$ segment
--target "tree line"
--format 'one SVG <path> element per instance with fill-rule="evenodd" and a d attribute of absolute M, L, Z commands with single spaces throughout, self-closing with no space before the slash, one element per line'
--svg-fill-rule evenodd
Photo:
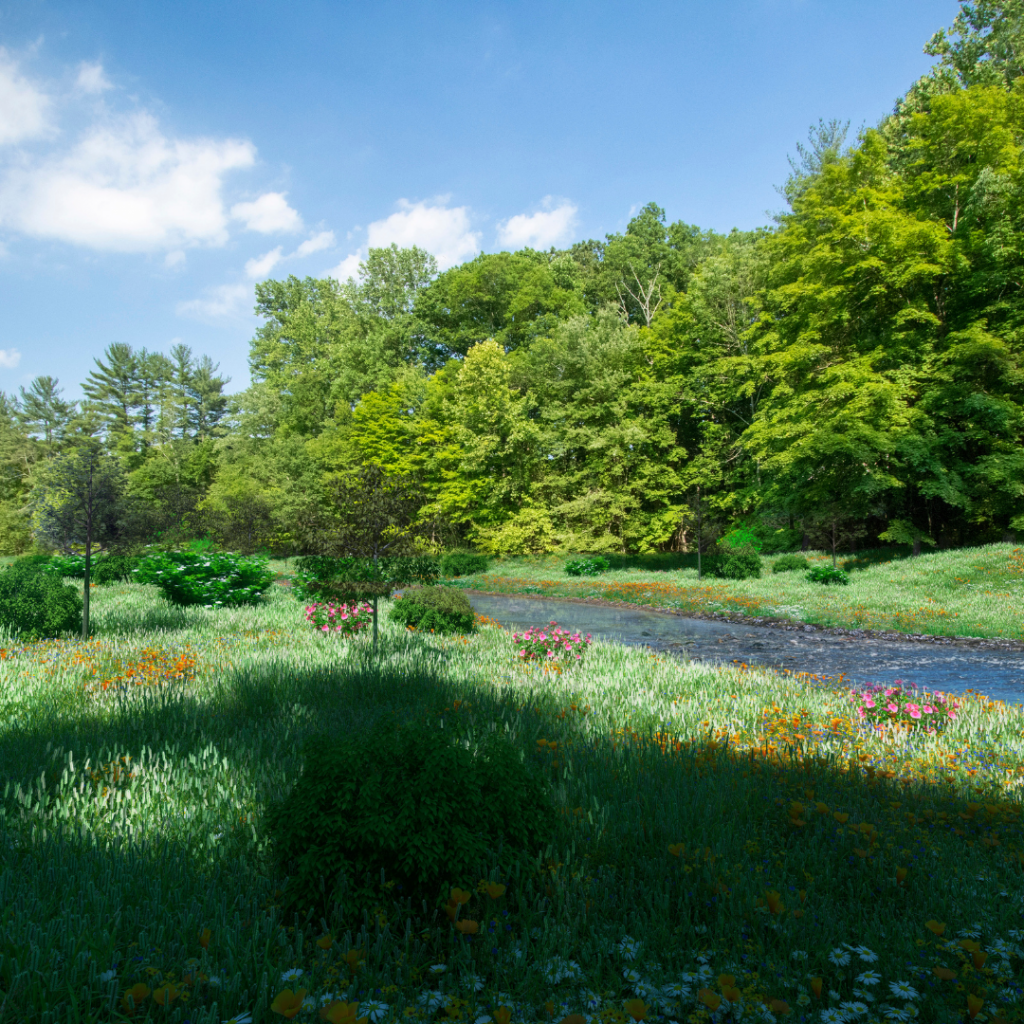
<path fill-rule="evenodd" d="M 935 34 L 926 48 L 938 61 L 881 122 L 851 140 L 840 121 L 820 122 L 799 150 L 781 192 L 782 212 L 764 229 L 723 234 L 668 220 L 653 202 L 637 213 L 624 232 L 558 249 L 485 254 L 444 272 L 420 249 L 372 249 L 354 280 L 276 279 L 256 285 L 256 310 L 262 321 L 250 345 L 251 386 L 228 400 L 215 365 L 180 346 L 164 357 L 112 344 L 89 375 L 82 404 L 62 402 L 56 381 L 45 377 L 0 403 L 0 544 L 10 551 L 28 543 L 27 499 L 37 467 L 80 436 L 96 437 L 123 466 L 131 489 L 171 520 L 228 531 L 248 516 L 247 543 L 298 551 L 309 544 L 309 524 L 322 521 L 338 482 L 368 466 L 417 482 L 424 520 L 448 523 L 454 539 L 494 552 L 687 550 L 729 525 L 744 521 L 793 543 L 895 542 L 952 545 L 1002 539 L 1024 527 L 1024 292 L 1024 46 L 1024 1 L 963 5 L 952 27 Z"/>

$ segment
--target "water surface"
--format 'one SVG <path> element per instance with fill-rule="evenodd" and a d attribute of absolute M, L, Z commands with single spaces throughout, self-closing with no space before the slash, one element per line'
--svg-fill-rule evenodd
<path fill-rule="evenodd" d="M 507 595 L 492 596 L 467 593 L 475 611 L 493 618 L 506 627 L 523 629 L 533 626 L 546 626 L 555 619 L 561 627 L 613 641 L 686 655 L 696 660 L 723 663 L 741 662 L 824 676 L 843 676 L 852 683 L 891 683 L 899 679 L 927 690 L 961 694 L 970 688 L 1008 703 L 1024 703 L 1024 652 L 969 647 L 952 644 L 917 643 L 830 635 L 819 631 L 793 631 L 780 628 L 701 620 L 636 608 L 582 604 L 546 599 L 531 599 Z"/>

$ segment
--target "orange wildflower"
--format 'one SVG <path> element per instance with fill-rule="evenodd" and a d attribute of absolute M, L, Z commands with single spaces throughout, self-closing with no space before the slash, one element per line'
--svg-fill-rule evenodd
<path fill-rule="evenodd" d="M 453 887 L 450 892 L 450 897 L 455 903 L 462 904 L 468 903 L 471 897 L 471 892 L 455 887 Z"/>
<path fill-rule="evenodd" d="M 714 993 L 711 989 L 703 988 L 698 991 L 697 996 L 699 1001 L 713 1012 L 717 1010 L 722 1001 L 720 996 Z"/>
<path fill-rule="evenodd" d="M 968 1015 L 972 1020 L 978 1015 L 983 1005 L 984 1001 L 982 997 L 972 994 L 967 995 Z"/>
<path fill-rule="evenodd" d="M 479 924 L 476 920 L 463 919 L 455 922 L 455 927 L 460 933 L 472 935 L 477 934 L 479 930 Z"/>
<path fill-rule="evenodd" d="M 635 1021 L 639 1022 L 645 1019 L 649 1011 L 648 1005 L 641 999 L 637 998 L 625 1001 L 624 1008 L 625 1012 Z"/>
<path fill-rule="evenodd" d="M 496 1024 L 510 1024 L 512 1013 L 508 1007 L 503 1006 L 498 1008 L 492 1013 Z"/>
<path fill-rule="evenodd" d="M 275 997 L 270 1007 L 272 1011 L 283 1016 L 287 1019 L 293 1019 L 301 1010 L 306 993 L 306 989 L 299 989 L 296 993 L 289 989 L 285 989 Z"/>
<path fill-rule="evenodd" d="M 925 927 L 936 935 L 940 937 L 943 935 L 947 925 L 936 920 L 930 920 L 925 923 Z"/>
<path fill-rule="evenodd" d="M 211 929 L 205 928 L 199 933 L 199 945 L 204 949 L 208 949 L 211 941 L 212 935 Z"/>
<path fill-rule="evenodd" d="M 367 1024 L 368 1017 L 357 1017 L 359 1006 L 359 1002 L 349 1003 L 340 1000 L 333 1000 L 319 1011 L 320 1018 L 330 1024 Z"/>
<path fill-rule="evenodd" d="M 180 995 L 180 991 L 172 984 L 168 983 L 152 992 L 152 997 L 156 1003 L 162 1006 L 170 1005 L 170 1003 Z"/>
<path fill-rule="evenodd" d="M 942 980 L 952 980 L 957 976 L 955 971 L 944 967 L 934 967 L 932 970 L 933 974 Z"/>
<path fill-rule="evenodd" d="M 325 950 L 330 949 L 334 941 L 331 934 L 327 933 L 316 940 L 316 944 L 320 949 Z"/>
<path fill-rule="evenodd" d="M 506 886 L 498 883 L 491 883 L 486 886 L 486 891 L 489 897 L 496 900 L 506 893 Z"/>

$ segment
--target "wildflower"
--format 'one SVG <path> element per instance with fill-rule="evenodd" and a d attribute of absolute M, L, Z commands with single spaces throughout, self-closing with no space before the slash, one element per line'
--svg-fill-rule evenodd
<path fill-rule="evenodd" d="M 942 980 L 951 980 L 957 977 L 956 972 L 948 968 L 942 967 L 935 967 L 931 970 L 934 975 Z"/>
<path fill-rule="evenodd" d="M 303 970 L 299 968 L 293 968 L 283 973 L 280 979 L 282 983 L 288 983 L 297 980 L 303 976 Z"/>
<path fill-rule="evenodd" d="M 620 942 L 618 947 L 620 953 L 624 959 L 629 960 L 635 959 L 639 950 L 641 945 L 638 941 L 627 935 Z"/>
<path fill-rule="evenodd" d="M 222 1024 L 252 1024 L 252 1017 L 251 1013 L 245 1013 L 223 1021 Z"/>
<path fill-rule="evenodd" d="M 639 981 L 641 977 L 638 971 L 634 969 L 626 969 L 623 973 L 623 977 L 628 983 L 634 984 Z"/>
<path fill-rule="evenodd" d="M 501 1006 L 495 1010 L 493 1014 L 496 1024 L 510 1024 L 512 1010 L 505 1006 Z"/>
<path fill-rule="evenodd" d="M 820 977 L 813 977 L 811 980 L 811 989 L 816 999 L 820 999 L 823 983 L 823 979 Z"/>
<path fill-rule="evenodd" d="M 199 933 L 199 945 L 204 949 L 208 949 L 212 935 L 211 929 L 205 928 Z"/>
<path fill-rule="evenodd" d="M 136 984 L 126 991 L 122 999 L 122 1006 L 126 1013 L 130 1013 L 133 1006 L 137 1007 L 151 994 L 151 990 L 142 982 Z"/>
<path fill-rule="evenodd" d="M 828 958 L 831 963 L 837 966 L 847 966 L 850 962 L 850 954 L 845 950 L 841 948 L 836 948 L 831 951 Z"/>
<path fill-rule="evenodd" d="M 287 1019 L 292 1019 L 302 1010 L 306 992 L 305 988 L 294 992 L 290 989 L 285 989 L 275 997 L 269 1008 L 274 1012 L 283 1016 Z M 330 1024 L 337 1024 L 333 1020 Z"/>
<path fill-rule="evenodd" d="M 180 995 L 180 991 L 172 984 L 166 984 L 152 991 L 152 997 L 155 1002 L 162 1006 L 169 1005 Z"/>
<path fill-rule="evenodd" d="M 709 1008 L 712 1012 L 716 1011 L 721 1003 L 721 997 L 709 989 L 705 988 L 701 988 L 697 993 L 697 997 L 699 1001 Z"/>
<path fill-rule="evenodd" d="M 847 1001 L 840 1004 L 840 1009 L 844 1014 L 847 1020 L 853 1017 L 861 1016 L 868 1013 L 870 1008 L 864 1002 L 855 1002 Z"/>
<path fill-rule="evenodd" d="M 819 1018 L 825 1024 L 845 1024 L 846 1016 L 837 1009 L 830 1008 L 820 1011 Z"/>
<path fill-rule="evenodd" d="M 378 1000 L 373 1000 L 361 1005 L 359 1009 L 362 1014 L 368 1017 L 375 1024 L 381 1020 L 386 1016 L 389 1009 L 388 1004 Z"/>
<path fill-rule="evenodd" d="M 866 947 L 862 946 L 853 947 L 852 952 L 855 952 L 863 962 L 871 963 L 878 961 L 878 955 Z"/>
<path fill-rule="evenodd" d="M 479 923 L 474 920 L 464 919 L 455 922 L 455 928 L 461 933 L 467 935 L 474 935 L 478 933 L 479 929 Z"/>
<path fill-rule="evenodd" d="M 870 970 L 859 975 L 856 979 L 858 983 L 869 986 L 877 984 L 881 980 L 881 976 L 876 971 Z"/>
<path fill-rule="evenodd" d="M 783 1000 L 775 998 L 770 1000 L 769 1007 L 776 1013 L 783 1015 L 789 1015 L 791 1012 L 790 1006 Z"/>
<path fill-rule="evenodd" d="M 326 950 L 330 949 L 334 942 L 332 935 L 328 933 L 322 936 L 316 940 L 316 943 L 319 948 L 326 951 Z"/>
<path fill-rule="evenodd" d="M 930 920 L 925 923 L 925 927 L 937 936 L 941 937 L 946 929 L 945 923 L 938 922 L 937 920 Z"/>
<path fill-rule="evenodd" d="M 116 970 L 110 969 L 99 976 L 99 980 L 105 983 L 115 979 L 116 977 Z"/>
<path fill-rule="evenodd" d="M 625 1012 L 634 1020 L 638 1022 L 645 1019 L 649 1012 L 648 1006 L 640 999 L 633 999 L 625 1002 L 624 1007 Z"/>
<path fill-rule="evenodd" d="M 472 893 L 453 886 L 450 892 L 450 898 L 456 903 L 463 905 L 469 902 Z"/>
<path fill-rule="evenodd" d="M 890 983 L 890 992 L 895 996 L 907 1000 L 911 1000 L 919 998 L 919 993 L 907 982 L 900 981 Z"/>
<path fill-rule="evenodd" d="M 329 1024 L 364 1024 L 368 1021 L 368 1017 L 358 1017 L 359 1003 L 348 1003 L 341 1000 L 336 1000 L 319 1010 L 319 1016 Z"/>
<path fill-rule="evenodd" d="M 983 998 L 973 994 L 968 994 L 967 999 L 968 1011 L 968 1015 L 972 1020 L 977 1016 L 984 1002 Z"/>
<path fill-rule="evenodd" d="M 807 952 L 800 950 L 794 950 L 791 954 L 791 958 L 795 960 L 806 960 L 808 956 Z"/>
<path fill-rule="evenodd" d="M 498 883 L 491 883 L 486 886 L 486 891 L 489 897 L 496 900 L 500 898 L 506 891 L 506 886 Z"/>

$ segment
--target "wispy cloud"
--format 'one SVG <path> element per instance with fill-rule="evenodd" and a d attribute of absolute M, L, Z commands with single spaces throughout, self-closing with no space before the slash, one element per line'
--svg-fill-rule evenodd
<path fill-rule="evenodd" d="M 76 80 L 76 87 L 80 92 L 88 94 L 100 94 L 113 87 L 106 76 L 102 64 L 96 63 L 83 62 L 79 67 L 79 71 Z"/>
<path fill-rule="evenodd" d="M 8 369 L 16 368 L 19 364 L 21 359 L 21 353 L 16 349 L 12 348 L 10 349 L 0 349 L 0 367 Z"/>
<path fill-rule="evenodd" d="M 241 314 L 245 306 L 246 298 L 252 296 L 252 287 L 244 284 L 227 284 L 208 289 L 203 297 L 178 303 L 177 314 L 208 321 L 222 320 L 227 317 L 233 317 Z"/>
<path fill-rule="evenodd" d="M 42 90 L 21 75 L 17 62 L 0 46 L 0 145 L 8 145 L 39 137 L 50 129 L 51 100 Z"/>
<path fill-rule="evenodd" d="M 442 270 L 475 255 L 479 248 L 480 234 L 471 230 L 469 207 L 447 207 L 447 196 L 430 202 L 413 203 L 401 198 L 397 203 L 398 211 L 383 219 L 371 223 L 368 228 L 368 247 L 373 248 L 386 247 L 394 243 L 401 248 L 417 246 L 433 254 Z"/>

